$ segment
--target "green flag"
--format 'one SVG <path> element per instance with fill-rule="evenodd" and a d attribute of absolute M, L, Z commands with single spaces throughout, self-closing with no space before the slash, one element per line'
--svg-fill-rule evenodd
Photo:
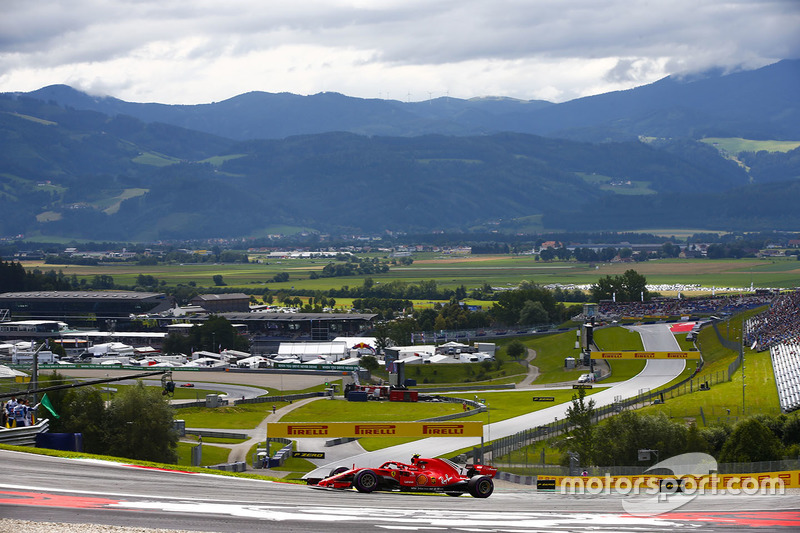
<path fill-rule="evenodd" d="M 57 420 L 61 416 L 57 414 L 54 409 L 46 393 L 45 393 L 41 399 L 41 403 Z"/>

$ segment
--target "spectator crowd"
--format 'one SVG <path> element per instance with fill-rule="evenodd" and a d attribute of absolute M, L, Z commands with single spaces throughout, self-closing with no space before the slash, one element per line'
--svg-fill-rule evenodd
<path fill-rule="evenodd" d="M 776 297 L 767 311 L 751 318 L 745 324 L 745 343 L 758 351 L 766 350 L 778 344 L 800 343 L 800 289 L 789 293 L 784 293 Z"/>
<path fill-rule="evenodd" d="M 657 298 L 642 302 L 624 302 L 602 301 L 597 308 L 601 318 L 610 319 L 617 319 L 625 317 L 661 317 L 695 315 L 714 315 L 733 314 L 760 306 L 770 304 L 778 295 L 769 291 L 764 293 L 714 296 L 691 298 Z"/>

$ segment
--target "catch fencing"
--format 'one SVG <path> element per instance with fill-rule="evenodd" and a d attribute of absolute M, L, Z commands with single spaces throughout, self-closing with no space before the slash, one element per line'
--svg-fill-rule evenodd
<path fill-rule="evenodd" d="M 749 474 L 769 472 L 782 472 L 800 469 L 800 458 L 771 461 L 732 463 L 718 463 L 716 473 L 721 475 L 734 474 Z M 504 472 L 521 476 L 564 476 L 577 475 L 577 472 L 570 472 L 570 467 L 558 465 L 534 464 L 527 465 L 523 463 L 501 463 L 493 462 L 492 466 L 499 468 Z M 621 466 L 607 466 L 581 467 L 581 472 L 585 470 L 589 476 L 603 476 L 607 474 L 611 476 L 632 476 L 645 474 L 652 465 Z M 662 473 L 660 468 L 656 473 Z M 652 459 L 651 463 L 658 462 Z"/>

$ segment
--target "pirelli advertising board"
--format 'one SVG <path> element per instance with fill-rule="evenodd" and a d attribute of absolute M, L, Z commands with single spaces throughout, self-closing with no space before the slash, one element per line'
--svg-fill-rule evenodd
<path fill-rule="evenodd" d="M 683 359 L 700 359 L 700 351 L 613 351 L 591 351 L 591 359 Z"/>
<path fill-rule="evenodd" d="M 483 422 L 393 422 L 389 423 L 349 422 L 314 423 L 268 423 L 267 436 L 271 438 L 330 438 L 348 437 L 352 438 L 372 436 L 391 437 L 481 437 L 483 433 Z"/>

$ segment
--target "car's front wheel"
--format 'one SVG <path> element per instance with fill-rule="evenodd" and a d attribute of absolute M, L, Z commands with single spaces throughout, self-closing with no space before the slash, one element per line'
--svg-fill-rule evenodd
<path fill-rule="evenodd" d="M 359 492 L 368 493 L 372 492 L 378 488 L 378 476 L 374 471 L 367 469 L 361 470 L 356 473 L 353 479 L 353 485 Z"/>
<path fill-rule="evenodd" d="M 340 466 L 331 470 L 331 471 L 328 477 L 332 477 L 348 470 L 348 468 L 344 466 Z"/>
<path fill-rule="evenodd" d="M 493 482 L 491 477 L 483 475 L 484 476 L 475 476 L 469 479 L 468 486 L 469 493 L 476 498 L 488 498 L 493 492 Z"/>

